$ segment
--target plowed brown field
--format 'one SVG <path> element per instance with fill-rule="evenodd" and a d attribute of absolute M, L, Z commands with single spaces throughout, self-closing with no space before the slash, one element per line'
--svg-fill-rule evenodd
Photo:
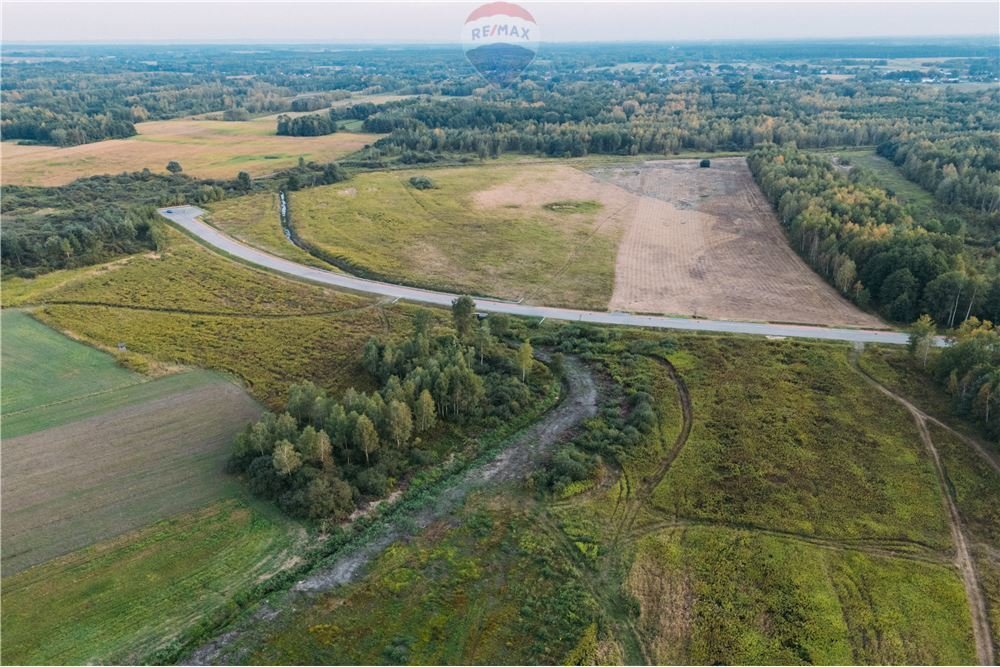
<path fill-rule="evenodd" d="M 858 326 L 880 326 L 878 319 L 857 309 L 807 266 L 789 246 L 776 216 L 758 189 L 743 158 L 714 159 L 710 168 L 699 168 L 697 160 L 669 160 L 592 168 L 591 175 L 638 195 L 617 254 L 614 289 L 609 310 L 703 316 L 709 318 Z"/>

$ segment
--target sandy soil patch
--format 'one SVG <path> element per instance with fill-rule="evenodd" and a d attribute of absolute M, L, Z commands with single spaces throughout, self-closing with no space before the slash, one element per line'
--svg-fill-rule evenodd
<path fill-rule="evenodd" d="M 595 177 L 638 196 L 617 254 L 614 290 L 609 310 L 692 315 L 710 318 L 857 326 L 880 326 L 880 320 L 859 310 L 836 292 L 790 248 L 776 217 L 754 182 L 743 158 L 713 159 L 710 169 L 700 169 L 696 160 L 651 161 L 640 164 L 601 167 L 590 170 Z"/>

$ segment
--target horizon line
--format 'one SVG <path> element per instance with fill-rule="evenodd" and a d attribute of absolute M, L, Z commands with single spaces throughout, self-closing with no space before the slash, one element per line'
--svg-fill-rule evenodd
<path fill-rule="evenodd" d="M 220 46 L 224 45 L 271 46 L 457 46 L 459 41 L 389 41 L 375 40 L 329 41 L 252 38 L 213 38 L 188 40 L 167 38 L 135 41 L 95 40 L 0 40 L 0 51 L 9 46 L 138 46 L 153 45 Z M 744 37 L 694 38 L 663 40 L 640 39 L 550 40 L 543 44 L 576 45 L 605 44 L 704 44 L 727 43 L 816 43 L 882 40 L 894 41 L 923 40 L 994 39 L 1000 41 L 1000 31 L 993 33 L 882 35 L 814 37 Z"/>

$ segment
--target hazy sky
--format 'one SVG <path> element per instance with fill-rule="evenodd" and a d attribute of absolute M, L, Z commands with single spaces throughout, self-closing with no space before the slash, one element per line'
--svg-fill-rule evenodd
<path fill-rule="evenodd" d="M 177 42 L 263 42 L 455 42 L 467 14 L 482 2 L 427 3 L 409 2 L 235 2 L 19 2 L 4 0 L 2 10 L 4 41 Z M 537 19 L 543 41 L 594 41 L 734 39 L 767 39 L 996 34 L 1000 23 L 1000 2 L 988 0 L 981 2 L 799 2 L 795 3 L 709 2 L 612 3 L 608 2 L 519 2 Z"/>

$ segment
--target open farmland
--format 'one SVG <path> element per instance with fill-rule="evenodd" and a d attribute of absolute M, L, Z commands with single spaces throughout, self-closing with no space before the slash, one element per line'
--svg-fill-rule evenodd
<path fill-rule="evenodd" d="M 9 141 L 0 145 L 4 183 L 20 185 L 61 185 L 86 176 L 140 171 L 146 168 L 163 173 L 168 162 L 177 160 L 188 175 L 205 178 L 235 178 L 239 171 L 246 171 L 252 176 L 261 176 L 296 165 L 300 156 L 308 161 L 327 162 L 336 160 L 376 140 L 378 135 L 343 132 L 317 137 L 277 136 L 274 117 L 234 122 L 186 119 L 144 122 L 136 125 L 138 135 L 125 139 L 116 139 L 62 148 L 50 146 L 22 146 Z"/>
<path fill-rule="evenodd" d="M 612 291 L 614 255 L 632 197 L 618 187 L 603 184 L 578 170 L 564 165 L 504 165 L 419 171 L 382 172 L 359 175 L 349 182 L 291 193 L 291 220 L 298 234 L 324 254 L 356 271 L 398 282 L 553 305 L 605 308 Z M 408 182 L 413 175 L 430 177 L 435 187 L 418 190 Z"/>
<path fill-rule="evenodd" d="M 203 506 L 227 493 L 222 472 L 232 434 L 259 414 L 259 408 L 238 385 L 209 372 L 191 371 L 143 382 L 143 377 L 114 366 L 113 357 L 63 337 L 19 313 L 7 313 L 3 324 L 16 334 L 4 342 L 4 372 L 15 399 L 22 394 L 35 400 L 35 405 L 18 402 L 20 412 L 5 414 L 2 481 L 4 487 L 2 561 L 4 573 L 11 573 L 181 511 Z M 54 385 L 51 377 L 65 377 L 60 395 L 29 390 Z M 90 370 L 98 381 L 96 392 L 84 393 Z M 102 390 L 99 380 L 117 376 L 122 381 Z M 37 335 L 23 336 L 25 328 Z M 44 363 L 32 363 L 34 358 L 44 358 Z M 75 394 L 65 393 L 77 386 Z"/>
<path fill-rule="evenodd" d="M 1 370 L 3 390 L 0 405 L 5 435 L 10 436 L 8 419 L 14 416 L 40 412 L 47 408 L 142 382 L 144 378 L 119 366 L 113 357 L 87 346 L 79 344 L 40 323 L 24 312 L 5 309 L 0 316 L 4 339 Z"/>
<path fill-rule="evenodd" d="M 741 319 L 837 325 L 879 326 L 879 320 L 856 309 L 805 264 L 790 247 L 773 212 L 753 182 L 745 161 L 740 158 L 713 159 L 710 169 L 699 169 L 698 161 L 674 160 L 590 169 L 593 175 L 639 196 L 617 254 L 614 293 L 610 301 L 610 310 L 684 314 L 723 319 Z"/>
<path fill-rule="evenodd" d="M 231 610 L 237 593 L 295 564 L 294 546 L 305 535 L 300 526 L 272 513 L 262 513 L 255 504 L 229 499 L 162 521 L 3 578 L 2 609 L 4 663 L 13 664 L 146 664 L 158 662 L 156 650 L 168 650 L 207 622 Z"/>

